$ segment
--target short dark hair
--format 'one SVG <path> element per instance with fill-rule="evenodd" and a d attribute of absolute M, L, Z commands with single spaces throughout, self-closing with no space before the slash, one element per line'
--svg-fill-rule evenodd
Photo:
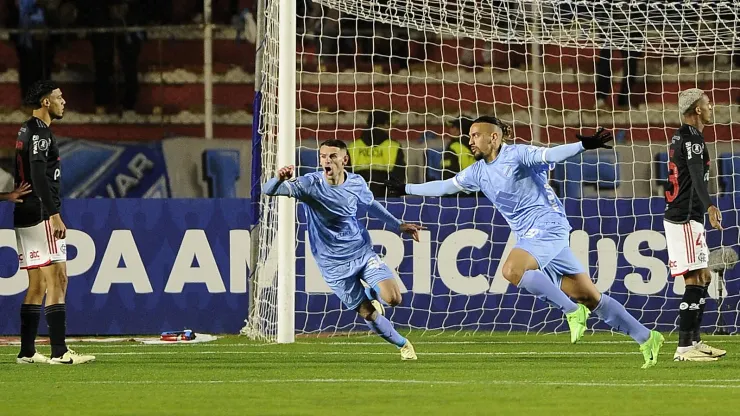
<path fill-rule="evenodd" d="M 324 141 L 319 145 L 319 149 L 324 146 L 332 147 L 336 147 L 343 150 L 347 151 L 347 146 L 345 142 L 341 140 L 337 139 L 329 139 Z"/>
<path fill-rule="evenodd" d="M 55 89 L 59 88 L 57 84 L 53 81 L 49 80 L 40 80 L 32 84 L 24 98 L 24 105 L 31 106 L 35 109 L 41 108 L 41 100 L 51 94 Z"/>
<path fill-rule="evenodd" d="M 512 130 L 511 126 L 494 116 L 481 116 L 473 120 L 472 124 L 479 123 L 483 123 L 492 124 L 498 126 L 502 130 L 503 138 L 509 138 L 512 134 Z"/>

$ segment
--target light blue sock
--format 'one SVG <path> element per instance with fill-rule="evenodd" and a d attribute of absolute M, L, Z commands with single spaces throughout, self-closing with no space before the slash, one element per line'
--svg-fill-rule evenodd
<path fill-rule="evenodd" d="M 523 288 L 540 299 L 559 309 L 564 313 L 571 313 L 577 310 L 578 306 L 561 290 L 552 282 L 548 276 L 539 270 L 530 270 L 524 273 L 518 287 Z"/>
<path fill-rule="evenodd" d="M 368 326 L 372 330 L 379 335 L 386 341 L 395 345 L 399 348 L 403 347 L 407 340 L 397 332 L 390 321 L 382 315 L 381 315 L 376 312 L 374 321 L 366 320 L 365 321 Z"/>
<path fill-rule="evenodd" d="M 385 304 L 387 305 L 382 299 L 380 296 L 380 289 L 378 284 L 375 285 L 371 287 L 366 287 L 365 290 L 366 297 L 370 300 L 376 300 L 380 302 L 381 304 Z"/>
<path fill-rule="evenodd" d="M 634 339 L 638 344 L 642 344 L 648 340 L 650 336 L 650 330 L 648 329 L 627 312 L 624 306 L 606 294 L 602 294 L 599 302 L 594 311 L 603 321 L 617 331 L 624 333 Z"/>

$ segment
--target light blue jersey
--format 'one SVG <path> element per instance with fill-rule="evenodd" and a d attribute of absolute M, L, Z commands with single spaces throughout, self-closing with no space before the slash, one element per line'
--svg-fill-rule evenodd
<path fill-rule="evenodd" d="M 490 163 L 480 160 L 457 174 L 453 179 L 453 183 L 462 191 L 470 193 L 480 191 L 493 203 L 505 219 L 519 239 L 542 228 L 538 225 L 546 222 L 557 224 L 571 230 L 564 212 L 564 207 L 548 183 L 548 172 L 553 165 L 546 161 L 545 154 L 548 148 L 525 145 L 511 145 L 503 144 L 499 155 Z"/>
<path fill-rule="evenodd" d="M 290 196 L 303 202 L 307 219 L 309 239 L 311 244 L 311 251 L 320 267 L 335 262 L 347 262 L 362 256 L 365 251 L 373 249 L 366 229 L 356 218 L 358 205 L 370 206 L 375 200 L 363 177 L 348 172 L 345 182 L 338 186 L 330 185 L 324 177 L 323 172 L 314 172 L 285 182 L 291 192 Z"/>
<path fill-rule="evenodd" d="M 479 160 L 449 180 L 405 185 L 406 192 L 413 195 L 438 196 L 460 192 L 473 192 L 482 191 L 503 216 L 517 237 L 516 247 L 530 253 L 537 261 L 542 271 L 558 284 L 563 275 L 573 275 L 585 271 L 569 248 L 569 233 L 571 229 L 562 204 L 548 184 L 548 172 L 554 163 L 563 161 L 584 151 L 581 142 L 552 148 L 538 147 L 527 145 L 502 145 L 500 152 L 492 162 Z"/>
<path fill-rule="evenodd" d="M 365 181 L 361 176 L 347 172 L 345 181 L 339 185 L 330 185 L 322 172 L 314 172 L 288 181 L 280 182 L 273 178 L 264 185 L 265 193 L 269 195 L 282 195 L 295 198 L 303 202 L 307 218 L 308 234 L 312 253 L 326 282 L 349 309 L 356 309 L 366 298 L 360 278 L 372 287 L 382 280 L 394 278 L 392 272 L 373 250 L 373 246 L 367 230 L 356 218 L 358 206 L 363 205 L 368 207 L 368 211 L 396 229 L 402 223 L 375 200 Z"/>

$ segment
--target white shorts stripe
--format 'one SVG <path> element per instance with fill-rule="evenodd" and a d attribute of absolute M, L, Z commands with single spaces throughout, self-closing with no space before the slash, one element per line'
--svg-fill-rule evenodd
<path fill-rule="evenodd" d="M 43 221 L 31 227 L 20 227 L 15 229 L 19 263 L 22 269 L 32 269 L 45 266 L 53 262 L 62 262 L 66 261 L 66 244 L 65 240 L 59 240 L 54 238 L 51 232 L 51 227 L 48 221 Z"/>
<path fill-rule="evenodd" d="M 705 239 L 704 226 L 696 221 L 691 221 L 685 224 L 678 224 L 664 221 L 665 236 L 667 241 L 667 245 L 669 260 L 669 267 L 672 276 L 680 276 L 689 271 L 703 269 L 708 267 L 708 247 Z"/>

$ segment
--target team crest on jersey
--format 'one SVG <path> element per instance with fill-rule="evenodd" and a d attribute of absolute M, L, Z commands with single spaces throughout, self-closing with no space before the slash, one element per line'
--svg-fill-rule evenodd
<path fill-rule="evenodd" d="M 691 149 L 693 153 L 699 155 L 703 153 L 704 148 L 703 144 L 699 143 L 695 143 L 697 144 L 693 144 Z"/>
<path fill-rule="evenodd" d="M 39 150 L 43 152 L 48 150 L 50 144 L 50 140 L 48 139 L 41 139 L 39 135 L 33 135 L 32 140 L 33 154 L 38 154 Z"/>

